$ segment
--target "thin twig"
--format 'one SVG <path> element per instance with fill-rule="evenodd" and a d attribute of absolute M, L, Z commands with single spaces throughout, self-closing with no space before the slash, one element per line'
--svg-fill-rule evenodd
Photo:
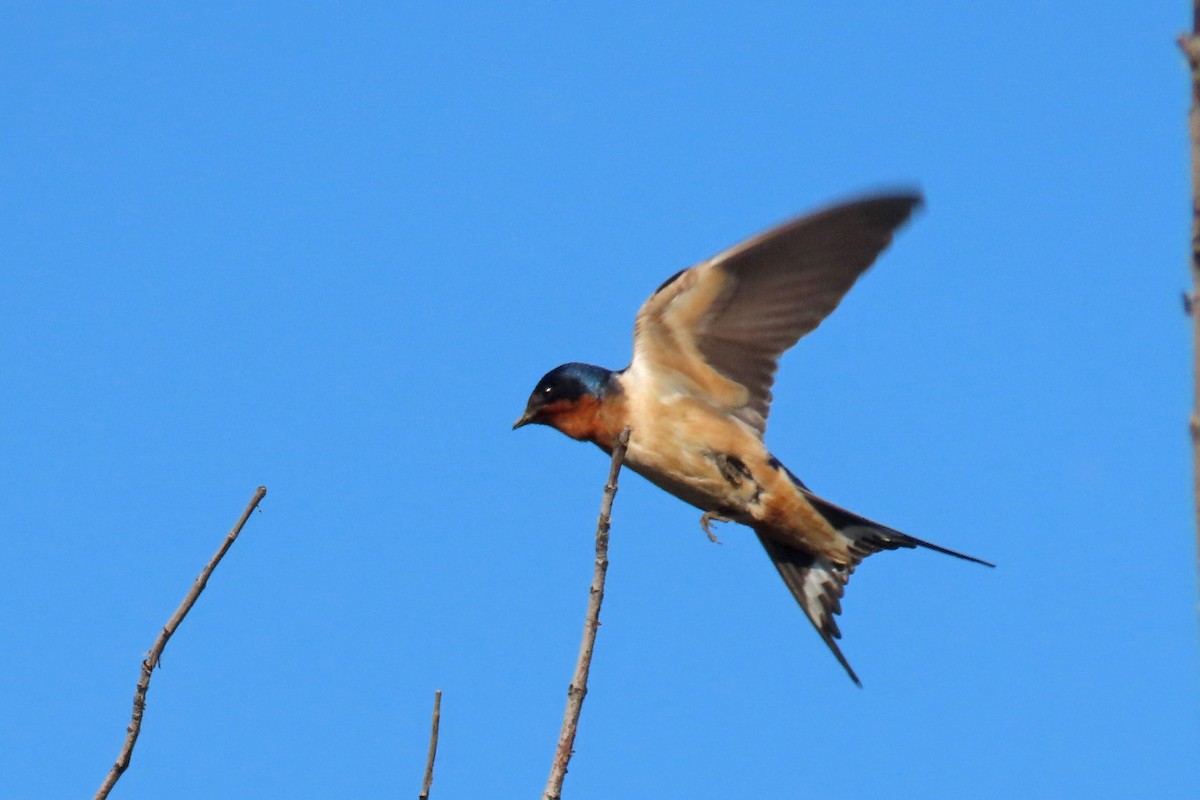
<path fill-rule="evenodd" d="M 1178 43 L 1189 64 L 1192 101 L 1188 117 L 1191 158 L 1192 198 L 1192 217 L 1190 259 L 1193 284 L 1191 311 L 1193 331 L 1193 358 L 1194 386 L 1193 407 L 1189 422 L 1193 451 L 1193 489 L 1197 523 L 1197 552 L 1200 557 L 1200 315 L 1197 311 L 1196 299 L 1200 297 L 1200 0 L 1193 0 L 1193 29 L 1191 33 L 1179 36 Z"/>
<path fill-rule="evenodd" d="M 132 715 L 124 743 L 116 761 L 95 796 L 95 800 L 104 800 L 128 767 L 132 752 L 140 732 L 149 684 L 153 670 L 157 666 L 167 643 L 197 600 L 212 573 L 237 538 L 252 513 L 266 494 L 266 487 L 259 486 L 240 517 L 212 558 L 202 571 L 180 605 L 165 625 L 142 663 L 141 675 L 135 690 Z"/>
<path fill-rule="evenodd" d="M 432 717 L 430 742 L 422 789 L 418 800 L 428 800 L 433 779 L 433 774 L 439 734 L 440 714 L 440 706 L 442 695 L 442 690 L 436 690 Z"/>
<path fill-rule="evenodd" d="M 627 426 L 619 435 L 613 448 L 611 467 L 605 487 L 596 533 L 595 562 L 581 645 L 573 678 L 569 688 L 564 718 L 548 782 L 542 800 L 560 800 L 562 787 L 571 756 L 584 698 L 587 692 L 587 683 L 603 597 L 608 560 L 607 555 L 612 504 L 617 490 L 617 480 L 630 438 L 630 430 Z"/>

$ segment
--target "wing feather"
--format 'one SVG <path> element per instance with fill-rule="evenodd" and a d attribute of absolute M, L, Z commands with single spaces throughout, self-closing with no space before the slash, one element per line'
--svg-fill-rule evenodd
<path fill-rule="evenodd" d="M 636 318 L 633 369 L 652 371 L 673 381 L 677 386 L 731 412 L 762 434 L 765 429 L 778 357 L 814 328 L 838 306 L 845 294 L 891 240 L 894 232 L 922 202 L 916 192 L 869 197 L 837 205 L 775 227 L 669 279 L 643 306 Z"/>

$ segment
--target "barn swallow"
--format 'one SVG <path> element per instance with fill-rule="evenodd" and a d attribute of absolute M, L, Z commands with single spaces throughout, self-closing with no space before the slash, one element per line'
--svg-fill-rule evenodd
<path fill-rule="evenodd" d="M 513 429 L 532 423 L 550 426 L 574 439 L 594 443 L 610 455 L 617 436 L 627 425 L 632 431 L 624 463 L 661 488 L 703 511 L 700 524 L 712 539 L 711 522 L 732 520 L 752 528 L 808 619 L 855 684 L 862 684 L 836 642 L 841 636 L 836 620 L 847 581 L 862 560 L 878 551 L 905 548 L 925 548 L 991 567 L 989 562 L 911 536 L 858 515 L 819 497 L 767 450 L 763 440 L 778 357 L 826 318 L 892 239 L 894 233 L 923 202 L 919 192 L 871 196 L 839 204 L 789 221 L 668 278 L 643 305 L 636 316 L 632 362 L 620 372 L 584 363 L 567 363 L 547 373 L 537 384 Z"/>

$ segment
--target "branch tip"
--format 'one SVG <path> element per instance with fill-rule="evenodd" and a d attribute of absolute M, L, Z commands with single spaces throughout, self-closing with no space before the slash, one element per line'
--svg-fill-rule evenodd
<path fill-rule="evenodd" d="M 623 464 L 631 433 L 630 427 L 625 427 L 615 440 L 609 474 L 605 483 L 595 537 L 595 559 L 581 644 L 574 675 L 568 687 L 568 696 L 561 730 L 543 800 L 560 800 L 563 784 L 570 760 L 575 751 L 574 746 L 583 700 L 587 693 L 587 683 L 597 630 L 600 625 L 599 615 L 603 599 L 605 579 L 608 563 L 607 553 L 612 505 L 617 489 L 619 472 Z"/>
<path fill-rule="evenodd" d="M 136 685 L 130 724 L 127 728 L 127 735 L 117 759 L 93 799 L 105 800 L 121 776 L 129 766 L 133 750 L 140 732 L 149 685 L 154 669 L 161 666 L 161 658 L 167 643 L 196 602 L 209 577 L 226 554 L 267 491 L 265 486 L 259 486 L 238 520 L 214 555 L 201 572 L 177 609 L 161 630 L 153 645 L 142 661 L 140 677 Z"/>

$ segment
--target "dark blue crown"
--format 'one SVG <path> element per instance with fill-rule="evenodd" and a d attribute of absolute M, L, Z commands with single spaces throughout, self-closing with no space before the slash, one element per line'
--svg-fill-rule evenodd
<path fill-rule="evenodd" d="M 613 373 L 611 370 L 585 363 L 572 362 L 558 367 L 546 374 L 539 382 L 534 392 L 535 396 L 550 391 L 558 399 L 575 399 L 583 395 L 602 396 Z"/>

